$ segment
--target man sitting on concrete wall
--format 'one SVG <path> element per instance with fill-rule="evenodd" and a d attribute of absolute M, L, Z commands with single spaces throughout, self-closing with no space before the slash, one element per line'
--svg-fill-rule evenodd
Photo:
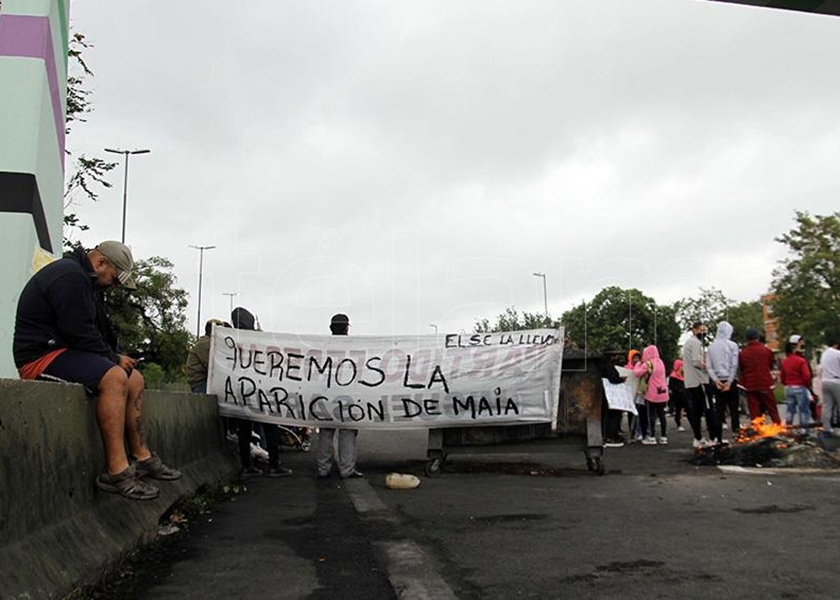
<path fill-rule="evenodd" d="M 97 396 L 96 414 L 105 451 L 107 471 L 97 477 L 96 484 L 100 489 L 132 499 L 153 499 L 159 495 L 158 489 L 141 478 L 146 477 L 162 480 L 177 480 L 182 473 L 167 466 L 146 446 L 141 429 L 144 383 L 133 359 L 119 352 L 117 338 L 106 311 L 101 290 L 117 285 L 137 289 L 131 274 L 134 264 L 130 249 L 117 241 L 105 241 L 89 252 L 79 247 L 67 257 L 49 264 L 36 273 L 25 286 L 18 302 L 13 347 L 15 362 L 22 379 L 44 379 L 82 384 L 90 394 Z M 129 464 L 125 449 L 125 437 L 136 462 Z"/>

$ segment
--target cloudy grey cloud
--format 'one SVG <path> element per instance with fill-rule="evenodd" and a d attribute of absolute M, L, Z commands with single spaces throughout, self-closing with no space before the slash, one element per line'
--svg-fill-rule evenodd
<path fill-rule="evenodd" d="M 840 54 L 840 19 L 689 0 L 566 2 L 351 3 L 250 1 L 242 7 L 220 2 L 159 4 L 137 1 L 74 0 L 72 23 L 96 44 L 87 57 L 95 71 L 95 115 L 68 138 L 71 150 L 91 153 L 106 145 L 149 146 L 153 154 L 132 159 L 129 197 L 129 240 L 139 256 L 162 254 L 174 259 L 181 284 L 194 294 L 198 259 L 190 243 L 217 244 L 206 257 L 204 315 L 226 313 L 226 291 L 236 291 L 272 330 L 323 332 L 333 311 L 350 313 L 357 333 L 430 333 L 430 322 L 448 331 L 471 327 L 474 317 L 495 315 L 508 305 L 542 311 L 542 288 L 532 271 L 547 272 L 550 310 L 556 314 L 607 285 L 636 286 L 665 303 L 714 285 L 736 299 L 753 299 L 765 290 L 782 249 L 772 239 L 790 227 L 794 208 L 823 213 L 834 210 L 840 185 L 834 171 L 840 157 L 840 86 L 832 59 Z M 79 212 L 92 226 L 84 241 L 119 235 L 121 170 L 113 190 Z"/>

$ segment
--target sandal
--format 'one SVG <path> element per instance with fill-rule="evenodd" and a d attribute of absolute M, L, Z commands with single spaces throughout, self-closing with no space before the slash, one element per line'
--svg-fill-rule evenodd
<path fill-rule="evenodd" d="M 155 487 L 143 481 L 138 474 L 135 467 L 132 465 L 120 473 L 113 475 L 106 473 L 100 474 L 96 479 L 96 484 L 98 488 L 104 491 L 112 493 L 116 493 L 126 498 L 134 500 L 151 500 L 157 498 L 159 494 L 159 490 Z"/>
<path fill-rule="evenodd" d="M 153 452 L 150 458 L 142 461 L 137 461 L 135 464 L 137 471 L 139 477 L 148 477 L 160 480 L 178 480 L 183 474 L 178 470 L 170 467 L 164 464 L 156 453 Z"/>

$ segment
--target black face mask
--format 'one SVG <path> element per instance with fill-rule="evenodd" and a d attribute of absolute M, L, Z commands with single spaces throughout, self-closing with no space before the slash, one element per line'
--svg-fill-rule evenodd
<path fill-rule="evenodd" d="M 705 332 L 701 332 L 697 334 L 698 339 L 699 339 L 702 341 L 706 339 L 707 333 Z"/>

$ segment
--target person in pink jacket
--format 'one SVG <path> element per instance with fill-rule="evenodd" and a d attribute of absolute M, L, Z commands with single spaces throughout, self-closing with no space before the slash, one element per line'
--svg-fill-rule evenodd
<path fill-rule="evenodd" d="M 634 374 L 640 378 L 644 378 L 647 382 L 647 390 L 644 397 L 648 414 L 649 433 L 644 430 L 642 444 L 656 444 L 655 432 L 656 418 L 660 421 L 661 435 L 659 439 L 659 444 L 667 444 L 667 426 L 665 410 L 669 399 L 665 365 L 659 356 L 658 349 L 653 345 L 648 345 L 642 353 L 642 359 L 634 368 Z"/>

